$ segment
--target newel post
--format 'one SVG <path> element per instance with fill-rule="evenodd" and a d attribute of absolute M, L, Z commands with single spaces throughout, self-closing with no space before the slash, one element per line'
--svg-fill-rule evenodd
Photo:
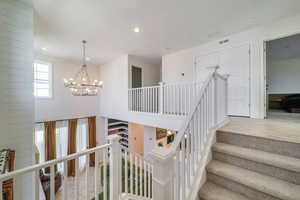
<path fill-rule="evenodd" d="M 174 184 L 174 160 L 172 155 L 173 155 L 168 149 L 156 148 L 155 149 L 154 148 L 150 154 L 149 154 L 151 159 L 153 162 L 153 198 L 151 199 L 160 200 L 174 200 L 174 193 L 173 188 Z"/>
<path fill-rule="evenodd" d="M 164 108 L 163 101 L 164 97 L 163 96 L 163 92 L 164 82 L 159 82 L 159 87 L 160 85 L 159 90 L 159 113 L 162 114 L 163 114 L 163 106 Z"/>
<path fill-rule="evenodd" d="M 120 140 L 120 136 L 116 135 L 112 135 L 108 137 L 109 143 L 111 144 L 109 162 L 110 169 L 109 176 L 110 183 L 109 192 L 110 196 L 109 198 L 110 200 L 114 200 L 119 199 L 119 195 L 121 190 L 121 181 L 120 183 L 121 177 L 120 169 L 121 165 L 121 154 L 119 140 Z"/>

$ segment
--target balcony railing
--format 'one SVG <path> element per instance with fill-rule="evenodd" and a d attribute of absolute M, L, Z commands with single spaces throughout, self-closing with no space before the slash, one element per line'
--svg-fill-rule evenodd
<path fill-rule="evenodd" d="M 151 200 L 153 196 L 153 165 L 142 157 L 125 149 L 122 148 L 119 143 L 119 136 L 114 135 L 109 139 L 110 143 L 90 149 L 61 158 L 46 162 L 42 164 L 35 165 L 8 173 L 0 176 L 0 195 L 2 192 L 3 182 L 10 179 L 16 180 L 33 177 L 35 181 L 33 183 L 27 182 L 34 185 L 34 194 L 30 194 L 31 191 L 26 192 L 35 200 L 39 200 L 43 197 L 40 182 L 40 170 L 44 170 L 46 168 L 50 168 L 50 200 L 56 200 L 55 187 L 55 177 L 57 164 L 63 163 L 64 172 L 62 176 L 62 195 L 60 199 L 65 200 L 107 200 L 132 199 L 140 199 Z M 88 161 L 92 153 L 95 155 L 95 165 L 92 176 L 88 173 L 91 173 L 89 162 L 86 162 L 85 171 L 83 174 L 84 178 L 80 177 L 81 173 L 79 173 L 79 161 L 81 157 L 85 157 Z M 70 188 L 70 184 L 68 181 L 67 173 L 70 162 L 75 162 L 75 177 L 71 179 L 74 183 L 75 188 Z M 93 184 L 94 188 L 91 194 L 89 186 Z M 1 194 L 0 196 L 0 200 L 4 200 Z M 82 185 L 82 178 L 84 181 L 85 185 Z M 67 191 L 72 189 L 71 194 Z M 25 197 L 21 199 L 27 199 Z"/>
<path fill-rule="evenodd" d="M 151 113 L 155 114 L 176 115 L 187 115 L 189 112 L 196 98 L 199 93 L 202 86 L 202 82 L 180 82 L 176 83 L 162 83 L 158 86 L 145 87 L 129 89 L 128 93 L 129 101 L 129 106 L 128 104 L 129 111 L 138 112 Z"/>

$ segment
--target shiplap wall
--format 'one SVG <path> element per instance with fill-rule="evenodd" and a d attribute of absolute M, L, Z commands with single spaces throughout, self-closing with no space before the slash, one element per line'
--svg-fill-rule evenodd
<path fill-rule="evenodd" d="M 33 164 L 33 146 L 34 142 L 33 133 L 34 109 L 33 86 L 32 82 L 33 78 L 33 71 L 32 67 L 33 55 L 33 9 L 30 4 L 15 0 L 0 0 L 0 148 L 10 148 L 16 150 L 15 168 L 21 168 Z M 17 180 L 15 191 L 15 199 L 34 199 L 31 195 L 32 187 L 30 183 L 32 183 L 31 176 L 26 176 L 28 177 Z"/>

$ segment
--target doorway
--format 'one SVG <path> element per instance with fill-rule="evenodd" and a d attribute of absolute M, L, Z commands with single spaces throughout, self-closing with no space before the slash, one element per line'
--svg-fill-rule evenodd
<path fill-rule="evenodd" d="M 134 66 L 131 66 L 131 87 L 134 88 L 138 88 L 142 87 L 143 83 L 142 78 L 142 68 Z"/>
<path fill-rule="evenodd" d="M 300 117 L 300 49 L 300 33 L 295 35 L 289 36 L 277 39 L 271 40 L 265 42 L 266 76 L 266 117 L 280 116 L 293 117 Z"/>

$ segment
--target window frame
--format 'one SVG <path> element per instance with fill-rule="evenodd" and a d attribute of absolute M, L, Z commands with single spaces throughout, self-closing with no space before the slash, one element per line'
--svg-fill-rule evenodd
<path fill-rule="evenodd" d="M 35 86 L 36 82 L 35 73 L 36 73 L 35 66 L 37 64 L 47 65 L 48 67 L 49 72 L 48 70 L 49 86 L 49 96 L 38 96 L 34 93 L 34 97 L 38 99 L 53 99 L 53 67 L 52 63 L 44 61 L 38 60 L 34 60 L 34 65 L 33 67 L 34 75 L 33 79 L 34 83 L 33 82 L 34 86 L 34 91 L 36 90 L 36 84 Z"/>

